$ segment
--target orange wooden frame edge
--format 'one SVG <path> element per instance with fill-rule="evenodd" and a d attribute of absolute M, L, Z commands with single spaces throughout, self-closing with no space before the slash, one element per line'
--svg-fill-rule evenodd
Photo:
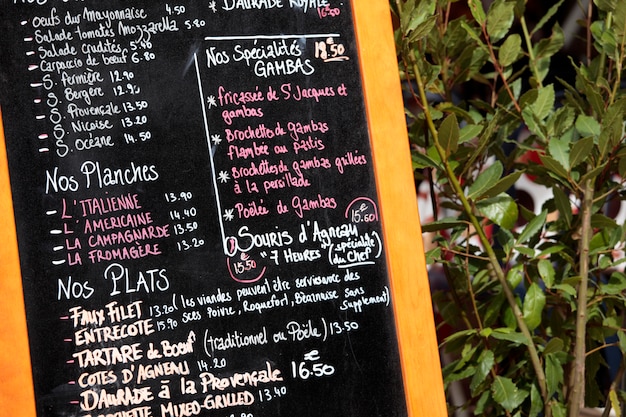
<path fill-rule="evenodd" d="M 12 201 L 9 180 L 7 160 L 2 120 L 0 112 L 0 416 L 29 417 L 36 415 L 33 388 L 23 295 Z"/>
<path fill-rule="evenodd" d="M 362 75 L 381 208 L 392 288 L 407 401 L 410 417 L 447 417 L 433 317 L 418 216 L 407 141 L 407 137 L 395 56 L 388 2 L 381 0 L 354 0 L 353 10 L 360 54 Z M 2 121 L 0 116 L 0 243 L 0 352 L 0 415 L 29 417 L 36 416 L 21 278 Z"/>
<path fill-rule="evenodd" d="M 407 402 L 410 417 L 442 417 L 447 415 L 438 348 L 417 205 L 397 64 L 389 4 L 387 0 L 354 0 L 353 9 L 358 46 L 361 62 L 363 87 L 366 104 L 385 239 L 389 272 L 391 282 Z"/>

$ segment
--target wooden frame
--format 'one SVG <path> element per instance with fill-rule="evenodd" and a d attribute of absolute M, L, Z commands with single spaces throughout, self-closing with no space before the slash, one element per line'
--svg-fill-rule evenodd
<path fill-rule="evenodd" d="M 389 272 L 394 300 L 397 329 L 409 415 L 413 417 L 429 416 L 442 417 L 447 416 L 433 315 L 420 230 L 400 89 L 398 78 L 388 3 L 383 0 L 354 0 L 353 4 L 356 34 L 360 52 L 362 74 L 380 204 L 387 251 Z M 35 409 L 21 280 L 3 131 L 0 118 L 0 242 L 0 348 L 0 415 L 35 417 Z"/>
<path fill-rule="evenodd" d="M 426 273 L 423 244 L 414 187 L 402 100 L 390 19 L 384 18 L 390 13 L 387 1 L 359 0 L 354 4 L 355 26 L 361 61 L 361 67 L 379 195 L 393 293 L 400 350 L 404 373 L 405 388 L 410 416 L 447 416 L 429 286 Z"/>

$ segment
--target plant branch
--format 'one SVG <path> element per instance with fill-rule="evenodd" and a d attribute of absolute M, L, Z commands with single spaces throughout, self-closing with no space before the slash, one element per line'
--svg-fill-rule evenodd
<path fill-rule="evenodd" d="M 581 409 L 584 405 L 585 368 L 586 350 L 587 301 L 589 266 L 589 254 L 591 237 L 593 232 L 591 226 L 591 219 L 593 207 L 593 198 L 595 190 L 593 180 L 587 179 L 583 185 L 583 195 L 581 219 L 581 236 L 578 244 L 580 281 L 577 292 L 577 308 L 575 338 L 574 353 L 574 362 L 571 370 L 569 382 L 569 392 L 568 401 L 569 417 L 578 417 Z"/>
<path fill-rule="evenodd" d="M 466 214 L 473 225 L 480 240 L 489 258 L 489 262 L 495 275 L 502 287 L 509 305 L 513 311 L 520 330 L 527 340 L 527 347 L 543 400 L 546 417 L 551 415 L 545 374 L 535 345 L 528 327 L 525 322 L 512 290 L 507 282 L 505 274 L 479 220 L 476 217 L 459 181 L 456 177 L 447 157 L 446 153 L 440 143 L 438 133 L 430 113 L 424 85 L 415 57 L 411 52 L 410 56 L 420 96 L 423 103 L 424 113 L 434 144 L 444 166 L 450 184 L 460 200 Z"/>

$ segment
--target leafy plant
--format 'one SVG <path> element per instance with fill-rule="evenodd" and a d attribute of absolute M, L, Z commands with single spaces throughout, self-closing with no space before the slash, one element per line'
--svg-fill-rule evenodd
<path fill-rule="evenodd" d="M 433 238 L 434 248 L 426 254 L 431 264 L 444 270 L 449 288 L 433 294 L 440 316 L 454 331 L 441 344 L 457 358 L 443 369 L 445 384 L 463 380 L 471 395 L 464 406 L 478 415 L 536 416 L 578 416 L 582 407 L 603 405 L 618 412 L 626 396 L 620 384 L 626 364 L 622 359 L 613 381 L 603 385 L 597 375 L 608 367 L 602 353 L 611 345 L 626 353 L 624 320 L 626 281 L 622 248 L 626 245 L 626 229 L 604 212 L 608 204 L 625 200 L 626 156 L 625 127 L 626 95 L 622 87 L 626 54 L 626 0 L 594 0 L 584 12 L 583 32 L 585 49 L 583 57 L 570 56 L 568 67 L 574 76 L 569 80 L 562 78 L 564 68 L 551 63 L 565 44 L 564 33 L 554 18 L 565 1 L 556 2 L 537 22 L 529 23 L 526 0 L 494 0 L 486 10 L 480 0 L 467 0 L 466 13 L 454 18 L 452 13 L 462 2 L 443 0 L 390 0 L 397 23 L 396 39 L 400 72 L 410 97 L 407 113 L 416 177 L 431 182 L 437 204 L 435 212 L 449 214 L 422 226 Z M 532 176 L 551 196 L 541 207 L 533 211 L 516 198 L 515 185 L 523 175 Z"/>

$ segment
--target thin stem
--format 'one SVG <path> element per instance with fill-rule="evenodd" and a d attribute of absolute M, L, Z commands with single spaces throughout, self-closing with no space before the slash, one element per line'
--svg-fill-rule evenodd
<path fill-rule="evenodd" d="M 611 347 L 619 346 L 619 342 L 614 342 L 612 343 L 604 344 L 597 347 L 591 350 L 586 353 L 586 356 L 589 356 L 601 350 Z"/>
<path fill-rule="evenodd" d="M 495 54 L 495 52 L 486 29 L 485 24 L 482 27 L 483 34 L 485 37 L 488 48 L 490 55 L 490 60 L 494 67 L 496 71 L 502 80 L 504 86 L 517 112 L 521 115 L 522 111 L 520 106 L 514 94 L 511 89 L 509 84 L 505 76 L 502 68 Z M 495 95 L 496 88 L 494 88 L 493 90 Z"/>
<path fill-rule="evenodd" d="M 537 83 L 537 87 L 542 87 L 543 85 L 539 73 L 537 66 L 536 59 L 532 45 L 531 39 L 525 18 L 523 15 L 519 18 L 527 47 L 529 59 L 529 63 L 533 74 Z"/>
<path fill-rule="evenodd" d="M 574 353 L 574 361 L 571 369 L 570 378 L 570 391 L 568 399 L 569 417 L 578 417 L 581 409 L 584 405 L 585 366 L 586 352 L 587 299 L 587 294 L 589 285 L 589 257 L 590 243 L 592 235 L 591 219 L 593 207 L 593 198 L 595 190 L 594 183 L 589 179 L 584 182 L 583 188 L 584 192 L 582 204 L 581 223 L 581 236 L 578 244 L 579 258 L 579 270 L 581 278 L 577 292 L 577 304 L 576 327 Z"/>

